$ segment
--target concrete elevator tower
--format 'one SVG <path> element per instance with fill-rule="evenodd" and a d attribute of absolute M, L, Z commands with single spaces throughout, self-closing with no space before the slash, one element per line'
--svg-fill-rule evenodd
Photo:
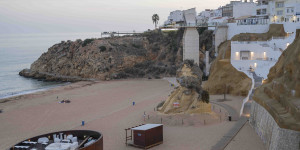
<path fill-rule="evenodd" d="M 199 64 L 199 35 L 196 26 L 197 26 L 196 21 L 196 10 L 195 8 L 191 8 L 193 9 L 184 10 L 183 17 L 184 17 L 185 25 L 185 29 L 183 37 L 183 60 L 194 60 L 194 61 L 198 66 Z"/>

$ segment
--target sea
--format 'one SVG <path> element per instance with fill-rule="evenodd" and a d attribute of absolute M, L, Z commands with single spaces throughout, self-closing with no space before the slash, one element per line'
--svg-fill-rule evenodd
<path fill-rule="evenodd" d="M 70 83 L 54 82 L 47 82 L 39 80 L 26 78 L 21 76 L 18 74 L 22 69 L 29 68 L 32 63 L 36 60 L 53 45 L 62 41 L 82 39 L 83 40 L 87 38 L 101 38 L 101 33 L 96 32 L 94 33 L 58 33 L 36 34 L 4 34 L 0 35 L 0 99 L 6 98 L 19 95 L 27 94 L 50 89 L 56 87 L 68 84 Z"/>

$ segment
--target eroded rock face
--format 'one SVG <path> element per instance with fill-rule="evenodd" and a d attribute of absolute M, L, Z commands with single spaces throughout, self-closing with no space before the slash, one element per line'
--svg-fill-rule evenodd
<path fill-rule="evenodd" d="M 246 96 L 251 87 L 252 83 L 251 79 L 246 75 L 244 73 L 240 72 L 232 66 L 230 62 L 231 48 L 231 41 L 226 41 L 219 46 L 219 54 L 212 64 L 210 71 L 210 75 L 208 81 L 204 84 L 203 88 L 208 91 L 209 91 L 210 94 L 224 94 L 225 91 L 228 94 Z M 227 88 L 224 87 L 227 86 Z M 226 89 L 227 91 L 224 90 Z"/>
<path fill-rule="evenodd" d="M 255 91 L 253 98 L 257 103 L 261 105 L 269 112 L 280 127 L 283 128 L 295 130 L 300 131 L 300 95 L 300 34 L 300 30 L 297 30 L 295 41 L 283 52 L 275 66 L 270 69 L 268 76 L 268 78 L 261 87 L 257 88 Z"/>
<path fill-rule="evenodd" d="M 181 85 L 177 87 L 171 94 L 165 102 L 161 108 L 159 108 L 159 111 L 166 114 L 188 113 L 202 113 L 211 112 L 211 107 L 209 103 L 208 105 L 209 99 L 209 97 L 205 96 L 206 99 L 204 100 L 202 95 L 204 93 L 201 86 L 202 82 L 202 77 L 203 73 L 202 72 L 197 65 L 194 65 L 193 61 L 185 61 L 177 72 L 177 82 Z"/>
<path fill-rule="evenodd" d="M 30 69 L 24 69 L 19 74 L 23 76 L 28 77 L 49 80 L 85 80 L 95 79 L 106 80 L 133 77 L 144 77 L 159 78 L 165 76 L 174 76 L 182 60 L 182 37 L 183 31 L 180 30 L 176 32 L 164 33 L 157 31 L 146 33 L 140 36 L 117 37 L 101 39 L 91 39 L 62 42 L 53 46 L 37 60 L 32 64 Z"/>

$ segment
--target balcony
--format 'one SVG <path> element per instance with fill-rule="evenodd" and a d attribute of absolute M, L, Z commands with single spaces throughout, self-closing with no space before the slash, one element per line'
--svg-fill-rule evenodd
<path fill-rule="evenodd" d="M 256 9 L 267 9 L 268 7 L 268 5 L 258 5 L 257 4 Z"/>

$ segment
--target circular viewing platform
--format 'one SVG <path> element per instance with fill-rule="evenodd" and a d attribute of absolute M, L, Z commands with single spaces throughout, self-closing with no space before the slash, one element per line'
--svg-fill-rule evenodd
<path fill-rule="evenodd" d="M 100 133 L 95 131 L 85 130 L 71 130 L 69 131 L 65 131 L 55 132 L 37 136 L 32 138 L 27 139 L 15 145 L 8 150 L 64 150 L 103 150 L 103 135 Z"/>

